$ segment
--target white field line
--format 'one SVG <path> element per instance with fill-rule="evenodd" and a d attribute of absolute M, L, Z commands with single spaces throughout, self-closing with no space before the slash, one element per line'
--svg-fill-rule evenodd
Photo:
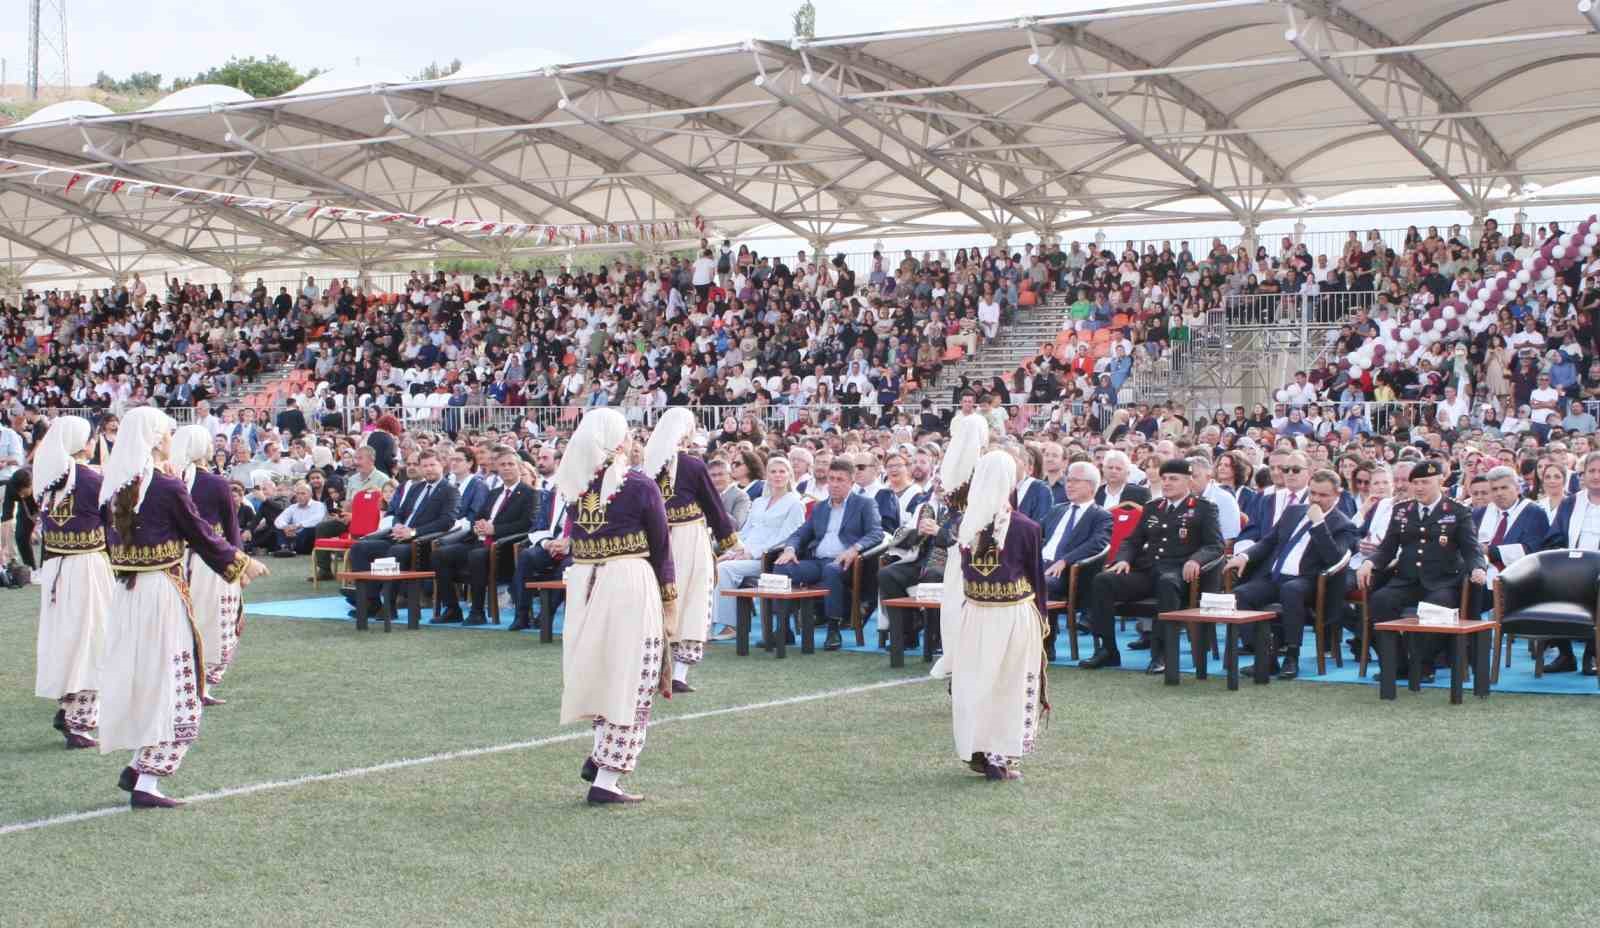
<path fill-rule="evenodd" d="M 361 777 L 379 773 L 514 751 L 528 750 L 556 744 L 593 739 L 592 730 L 582 730 L 534 739 L 484 747 L 445 752 L 420 757 L 395 760 L 375 765 L 233 787 L 182 798 L 189 804 L 207 802 L 269 791 L 294 788 L 317 783 Z M 650 721 L 651 729 L 665 725 L 805 703 L 928 681 L 928 676 L 911 677 L 760 702 L 689 713 Z M 79 812 L 68 813 L 36 820 L 0 825 L 0 836 L 69 824 L 129 812 L 131 808 L 127 804 Z"/>

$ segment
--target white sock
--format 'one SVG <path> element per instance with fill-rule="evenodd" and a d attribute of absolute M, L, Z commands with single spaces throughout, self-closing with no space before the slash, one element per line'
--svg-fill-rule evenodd
<path fill-rule="evenodd" d="M 593 785 L 597 788 L 617 793 L 620 773 L 614 770 L 602 767 L 598 771 Z"/>
<path fill-rule="evenodd" d="M 135 790 L 158 796 L 162 795 L 159 788 L 159 784 L 160 778 L 150 774 L 139 774 Z"/>
<path fill-rule="evenodd" d="M 682 661 L 674 661 L 673 679 L 677 682 L 686 684 L 690 665 Z"/>

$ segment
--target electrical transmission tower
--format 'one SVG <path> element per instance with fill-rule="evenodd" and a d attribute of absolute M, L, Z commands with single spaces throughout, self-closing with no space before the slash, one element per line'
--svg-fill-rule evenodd
<path fill-rule="evenodd" d="M 66 0 L 28 0 L 29 18 L 27 78 L 29 100 L 38 100 L 42 76 L 46 87 L 59 84 L 64 96 L 71 86 L 70 75 Z"/>

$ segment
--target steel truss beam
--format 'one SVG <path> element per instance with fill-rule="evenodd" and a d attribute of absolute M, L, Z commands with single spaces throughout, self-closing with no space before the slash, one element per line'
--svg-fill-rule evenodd
<path fill-rule="evenodd" d="M 1358 15 L 1347 10 L 1341 4 L 1327 0 L 1287 0 L 1291 6 L 1334 27 L 1371 49 L 1394 48 L 1402 44 Z M 1384 60 L 1392 63 L 1415 82 L 1441 113 L 1469 113 L 1470 108 L 1457 92 L 1413 51 L 1385 53 Z M 1515 161 L 1481 120 L 1466 117 L 1460 123 L 1493 170 L 1514 172 L 1506 178 L 1514 185 L 1522 183 L 1520 177 L 1514 176 Z"/>
<path fill-rule="evenodd" d="M 1075 80 L 1065 77 L 1044 61 L 1040 54 L 1032 53 L 1027 62 L 1050 81 L 1065 91 L 1120 131 L 1127 140 L 1142 147 L 1194 186 L 1197 190 L 1221 204 L 1240 222 L 1248 224 L 1250 216 L 1245 207 L 1194 171 L 1183 160 L 1147 135 L 1100 99 L 1098 95 Z"/>
<path fill-rule="evenodd" d="M 0 189 L 20 194 L 55 207 L 66 213 L 89 220 L 116 233 L 141 242 L 159 254 L 180 255 L 195 261 L 227 270 L 226 264 L 215 258 L 175 243 L 126 223 L 115 216 L 97 211 L 63 195 L 59 195 L 31 184 L 16 181 L 0 180 Z"/>
<path fill-rule="evenodd" d="M 815 237 L 815 233 L 791 221 L 783 215 L 763 206 L 741 192 L 704 172 L 664 152 L 646 145 L 631 134 L 584 112 L 564 97 L 559 104 L 561 110 L 573 116 L 603 134 L 607 135 L 638 153 L 654 159 L 693 180 L 712 192 L 723 196 L 771 222 L 789 230 L 801 238 L 809 240 Z"/>
<path fill-rule="evenodd" d="M 784 104 L 853 146 L 869 159 L 876 162 L 937 199 L 949 210 L 967 216 L 984 229 L 996 232 L 1005 225 L 965 203 L 906 164 L 892 157 L 809 102 L 778 88 L 776 80 L 758 76 L 755 81 L 756 85 Z M 915 143 L 905 139 L 907 153 L 927 152 Z M 815 85 L 810 74 L 800 76 L 801 85 Z M 990 207 L 1002 207 L 1003 198 L 991 198 Z M 896 132 L 888 135 L 898 141 L 904 137 Z M 941 166 L 941 170 L 957 175 Z"/>
<path fill-rule="evenodd" d="M 1306 33 L 1301 30 L 1292 28 L 1285 32 L 1285 39 L 1295 48 L 1335 86 L 1382 128 L 1385 133 L 1404 149 L 1440 183 L 1448 189 L 1474 214 L 1482 209 L 1482 201 L 1468 190 L 1409 134 L 1392 121 L 1382 107 L 1370 100 L 1338 66 L 1308 42 Z"/>
<path fill-rule="evenodd" d="M 1200 94 L 1192 90 L 1177 77 L 1169 74 L 1156 74 L 1144 79 L 1178 104 L 1201 117 L 1207 130 L 1227 134 L 1252 167 L 1259 171 L 1265 180 L 1278 185 L 1297 204 L 1304 202 L 1304 194 L 1295 186 L 1287 171 L 1258 144 L 1250 135 L 1225 113 Z M 1044 31 L 1061 43 L 1080 48 L 1129 71 L 1156 68 L 1154 63 L 1140 57 L 1128 49 L 1092 34 L 1082 27 L 1047 27 Z"/>
<path fill-rule="evenodd" d="M 116 272 L 109 268 L 61 250 L 38 240 L 0 225 L 0 238 L 7 240 L 32 250 L 35 254 L 35 261 L 40 257 L 48 257 L 69 266 L 77 266 L 101 274 L 114 280 L 117 276 Z"/>
<path fill-rule="evenodd" d="M 224 137 L 225 143 L 254 155 L 260 160 L 275 163 L 280 169 L 312 182 L 312 186 L 334 191 L 354 201 L 384 212 L 409 212 L 396 205 L 313 169 L 276 156 L 235 132 L 228 132 Z M 389 227 L 398 232 L 446 238 L 478 253 L 489 254 L 482 244 L 459 234 L 435 227 L 424 230 L 398 223 Z"/>
<path fill-rule="evenodd" d="M 329 243 L 319 241 L 294 230 L 282 224 L 265 218 L 262 214 L 237 207 L 215 204 L 208 205 L 226 216 L 235 225 L 251 228 L 269 240 L 281 246 L 290 243 L 311 251 L 320 252 L 342 261 L 349 260 L 347 256 Z M 83 154 L 97 162 L 104 163 L 133 178 L 159 184 L 167 182 L 154 173 L 132 164 L 91 144 L 85 144 Z"/>

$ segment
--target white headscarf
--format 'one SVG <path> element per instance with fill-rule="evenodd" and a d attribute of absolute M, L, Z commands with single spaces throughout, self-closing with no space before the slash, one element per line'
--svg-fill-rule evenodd
<path fill-rule="evenodd" d="M 35 457 L 33 471 L 35 486 L 47 509 L 71 493 L 75 483 L 76 470 L 72 457 L 86 446 L 92 429 L 88 421 L 78 416 L 61 416 L 53 421 L 40 445 Z M 65 481 L 59 489 L 51 491 L 51 486 L 65 477 Z"/>
<path fill-rule="evenodd" d="M 989 438 L 989 423 L 982 415 L 974 413 L 967 415 L 957 414 L 951 425 L 951 440 L 941 464 L 940 484 L 945 493 L 952 493 L 971 480 L 976 466 Z"/>
<path fill-rule="evenodd" d="M 183 465 L 182 477 L 187 488 L 192 491 L 197 465 L 208 462 L 213 446 L 213 441 L 208 429 L 201 425 L 186 425 L 176 431 L 171 448 L 171 456 L 174 463 Z"/>
<path fill-rule="evenodd" d="M 134 511 L 142 507 L 150 486 L 155 463 L 154 452 L 164 438 L 172 433 L 176 427 L 175 421 L 155 407 L 137 407 L 129 412 L 122 420 L 117 439 L 104 470 L 99 502 L 103 506 L 109 504 L 120 490 L 138 481 L 142 481 Z"/>
<path fill-rule="evenodd" d="M 602 468 L 606 468 L 601 487 L 602 498 L 609 500 L 621 486 L 630 464 L 625 457 L 616 453 L 627 437 L 627 422 L 618 410 L 608 407 L 595 407 L 586 413 L 570 440 L 557 469 L 555 480 L 563 498 L 570 501 L 578 500 L 587 490 L 590 483 Z"/>
<path fill-rule="evenodd" d="M 696 429 L 696 422 L 692 413 L 686 407 L 670 407 L 662 416 L 652 432 L 644 453 L 644 473 L 654 481 L 658 479 L 663 471 L 670 467 L 675 478 L 678 451 L 684 439 L 693 434 Z"/>
<path fill-rule="evenodd" d="M 958 539 L 962 548 L 971 548 L 982 529 L 992 528 L 995 547 L 1002 550 L 1011 515 L 1010 496 L 1017 483 L 1017 461 L 1007 450 L 995 450 L 987 453 L 980 459 L 973 474 L 968 496 L 968 505 L 961 522 Z"/>

